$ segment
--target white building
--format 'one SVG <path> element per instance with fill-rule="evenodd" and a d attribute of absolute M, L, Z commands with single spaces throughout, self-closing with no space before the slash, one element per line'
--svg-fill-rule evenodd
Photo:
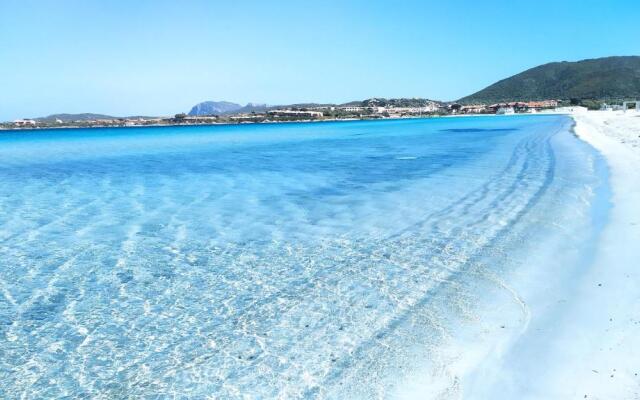
<path fill-rule="evenodd" d="M 297 117 L 321 118 L 324 114 L 318 111 L 284 110 L 271 110 L 266 113 L 273 116 Z"/>
<path fill-rule="evenodd" d="M 515 111 L 513 107 L 500 107 L 496 112 L 496 114 L 501 115 L 506 115 L 515 114 Z"/>
<path fill-rule="evenodd" d="M 19 119 L 13 121 L 14 125 L 19 126 L 34 126 L 36 125 L 36 121 L 31 119 Z"/>
<path fill-rule="evenodd" d="M 362 111 L 366 108 L 362 107 L 356 106 L 345 106 L 343 107 L 339 107 L 339 109 L 348 112 L 357 112 Z"/>

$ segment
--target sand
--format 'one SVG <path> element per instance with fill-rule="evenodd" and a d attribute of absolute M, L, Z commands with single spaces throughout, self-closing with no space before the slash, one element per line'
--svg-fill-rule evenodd
<path fill-rule="evenodd" d="M 558 398 L 575 398 L 581 389 L 589 399 L 640 399 L 640 112 L 589 112 L 572 115 L 576 123 L 575 131 L 578 136 L 596 148 L 606 159 L 609 168 L 612 197 L 610 220 L 604 230 L 594 264 L 585 276 L 576 297 L 572 299 L 570 318 L 563 322 L 564 332 L 561 339 L 563 356 L 557 359 L 557 364 L 548 367 L 556 372 L 546 392 Z"/>

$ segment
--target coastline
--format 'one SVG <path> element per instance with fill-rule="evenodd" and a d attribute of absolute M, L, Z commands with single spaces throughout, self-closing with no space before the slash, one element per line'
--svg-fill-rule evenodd
<path fill-rule="evenodd" d="M 395 118 L 342 118 L 310 119 L 275 121 L 249 122 L 212 122 L 192 124 L 186 123 L 177 123 L 129 125 L 95 125 L 87 126 L 71 125 L 57 126 L 35 127 L 14 127 L 10 128 L 0 127 L 0 133 L 5 132 L 33 132 L 49 130 L 82 129 L 114 129 L 172 127 L 224 126 L 285 124 L 295 124 L 339 122 L 379 121 L 413 120 L 426 119 L 455 118 L 502 117 L 521 116 L 525 115 L 530 116 L 563 115 L 567 115 L 567 112 L 541 112 L 539 113 L 493 114 L 485 114 L 481 113 L 475 114 L 435 115 L 411 116 Z"/>
<path fill-rule="evenodd" d="M 35 127 L 14 127 L 10 128 L 0 127 L 0 132 L 10 132 L 23 131 L 27 132 L 47 130 L 82 129 L 126 128 L 181 127 L 216 126 L 255 125 L 253 124 L 281 124 L 304 123 L 341 122 L 366 121 L 393 120 L 422 119 L 441 118 L 449 116 L 431 115 L 417 116 L 395 118 L 338 118 L 316 119 L 287 120 L 279 121 L 245 122 L 212 122 L 192 124 L 188 123 L 162 123 L 131 125 L 93 125 L 87 126 L 71 125 L 57 126 Z M 462 117 L 468 115 L 458 115 Z M 489 114 L 479 114 L 482 115 L 491 115 Z"/>
<path fill-rule="evenodd" d="M 556 240 L 540 245 L 523 245 L 522 255 L 530 261 L 505 280 L 505 288 L 514 295 L 523 309 L 522 325 L 503 325 L 503 331 L 484 325 L 470 328 L 461 335 L 462 339 L 443 344 L 444 354 L 454 354 L 444 367 L 451 378 L 449 383 L 433 378 L 428 367 L 404 384 L 397 399 L 445 398 L 484 399 L 488 398 L 523 399 L 623 399 L 640 398 L 640 310 L 637 305 L 640 300 L 640 246 L 640 113 L 588 112 L 567 114 L 574 122 L 573 134 L 600 156 L 598 171 L 606 175 L 605 200 L 608 204 L 605 216 L 599 215 L 592 217 L 600 225 L 587 258 L 575 265 L 566 257 L 583 238 L 574 236 L 583 232 L 568 232 L 563 241 Z M 485 321 L 503 324 L 509 310 L 487 295 L 480 301 Z M 578 258 L 585 255 L 573 252 Z"/>
<path fill-rule="evenodd" d="M 562 310 L 553 319 L 556 332 L 538 344 L 538 357 L 548 363 L 543 378 L 536 380 L 541 393 L 550 398 L 624 399 L 640 397 L 640 310 L 637 306 L 640 296 L 640 271 L 637 266 L 640 259 L 640 152 L 640 114 L 591 111 L 569 114 L 575 123 L 573 130 L 577 137 L 591 146 L 602 155 L 608 171 L 610 205 L 608 216 L 594 251 L 594 258 L 575 279 L 575 288 L 561 304 L 548 304 L 548 310 Z M 535 398 L 534 393 L 520 393 L 525 398 Z"/>

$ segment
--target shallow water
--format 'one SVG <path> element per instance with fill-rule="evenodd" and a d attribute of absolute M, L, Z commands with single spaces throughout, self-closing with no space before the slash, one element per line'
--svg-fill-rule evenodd
<path fill-rule="evenodd" d="M 606 214 L 606 178 L 598 154 L 571 134 L 571 120 L 563 116 L 504 117 L 266 125 L 34 131 L 2 133 L 0 145 L 0 338 L 0 398 L 55 398 L 59 397 L 114 398 L 130 397 L 225 398 L 331 398 L 384 396 L 419 368 L 446 369 L 448 361 L 438 350 L 445 341 L 464 337 L 463 325 L 484 320 L 480 302 L 517 302 L 517 294 L 501 297 L 509 277 L 520 268 L 543 270 L 554 264 L 550 259 L 564 259 L 561 271 L 553 271 L 560 284 L 586 263 Z M 544 259 L 542 245 L 570 237 L 573 244 Z M 526 326 L 526 309 L 509 314 L 511 325 Z M 456 390 L 457 378 L 448 375 L 450 390 Z"/>

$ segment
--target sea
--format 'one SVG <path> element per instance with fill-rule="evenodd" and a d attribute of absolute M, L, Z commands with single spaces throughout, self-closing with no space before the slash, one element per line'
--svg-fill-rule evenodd
<path fill-rule="evenodd" d="M 518 355 L 535 359 L 535 354 L 511 353 L 519 339 L 530 334 L 532 319 L 553 328 L 554 316 L 534 304 L 551 293 L 566 292 L 589 265 L 610 209 L 608 173 L 603 157 L 573 134 L 573 120 L 561 114 L 330 122 L 124 128 L 61 129 L 0 132 L 0 399 L 312 399 L 465 398 L 492 356 L 510 362 Z"/>

